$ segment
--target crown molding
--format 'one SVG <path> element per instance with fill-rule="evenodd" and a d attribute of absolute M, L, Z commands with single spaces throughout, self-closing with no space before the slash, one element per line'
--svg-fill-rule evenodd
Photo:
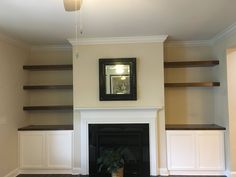
<path fill-rule="evenodd" d="M 222 39 L 234 33 L 236 33 L 236 23 L 235 23 L 231 25 L 221 32 L 216 35 L 210 40 L 211 44 L 213 44 Z"/>
<path fill-rule="evenodd" d="M 118 44 L 135 43 L 162 43 L 167 39 L 168 35 L 157 35 L 153 36 L 142 36 L 124 37 L 115 37 L 97 38 L 79 38 L 78 40 L 74 39 L 68 39 L 72 46 L 81 45 L 88 45 L 105 44 Z"/>
<path fill-rule="evenodd" d="M 28 49 L 30 49 L 30 45 L 19 40 L 11 37 L 11 36 L 1 33 L 0 34 L 0 41 L 2 41 L 6 43 L 10 44 L 19 48 Z"/>
<path fill-rule="evenodd" d="M 169 41 L 165 43 L 164 47 L 191 47 L 210 46 L 212 45 L 211 40 L 195 40 L 191 41 Z"/>
<path fill-rule="evenodd" d="M 164 47 L 182 47 L 186 46 L 184 47 L 190 46 L 188 47 L 206 46 L 211 46 L 215 44 L 216 42 L 233 34 L 236 33 L 236 22 L 225 29 L 221 32 L 217 34 L 211 39 L 207 40 L 185 41 L 168 41 L 166 42 Z"/>
<path fill-rule="evenodd" d="M 72 50 L 72 46 L 69 44 L 65 44 L 61 45 L 35 45 L 31 46 L 31 51 L 68 51 Z"/>

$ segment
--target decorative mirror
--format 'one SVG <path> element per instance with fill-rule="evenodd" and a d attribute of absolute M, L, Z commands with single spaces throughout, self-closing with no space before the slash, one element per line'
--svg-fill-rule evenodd
<path fill-rule="evenodd" d="M 136 81 L 136 58 L 116 58 L 114 59 L 99 59 L 99 79 L 100 99 L 101 101 L 116 100 L 137 100 Z"/>

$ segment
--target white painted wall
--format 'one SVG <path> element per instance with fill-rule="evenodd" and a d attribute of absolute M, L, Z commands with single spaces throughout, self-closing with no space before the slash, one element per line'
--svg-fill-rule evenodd
<path fill-rule="evenodd" d="M 27 47 L 12 39 L 10 39 L 5 36 L 0 36 L 0 62 L 1 60 L 0 69 L 0 79 L 1 83 L 0 92 L 0 147 L 0 176 L 2 177 L 9 173 L 18 167 L 18 142 L 17 129 L 22 126 L 26 125 L 28 122 L 28 115 L 24 112 L 22 108 L 26 101 L 27 94 L 23 91 L 22 87 L 28 77 L 22 68 L 27 61 L 29 57 L 29 50 Z"/>

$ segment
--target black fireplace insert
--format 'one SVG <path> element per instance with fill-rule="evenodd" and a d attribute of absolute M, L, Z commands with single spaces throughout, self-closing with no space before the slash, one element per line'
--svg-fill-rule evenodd
<path fill-rule="evenodd" d="M 149 145 L 149 124 L 89 124 L 89 177 L 109 177 L 112 175 L 103 170 L 99 173 L 98 168 L 97 160 L 104 151 L 108 149 L 117 148 L 123 147 L 127 149 L 124 155 L 125 164 L 124 167 L 124 177 L 146 177 L 150 176 L 150 168 Z"/>

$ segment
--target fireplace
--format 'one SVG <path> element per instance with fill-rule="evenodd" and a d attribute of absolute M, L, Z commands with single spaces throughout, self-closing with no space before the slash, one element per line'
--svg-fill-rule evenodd
<path fill-rule="evenodd" d="M 124 158 L 125 162 L 124 169 L 124 177 L 145 177 L 150 176 L 150 169 L 149 146 L 149 124 L 89 124 L 89 177 L 110 177 L 110 174 L 105 172 L 105 169 L 101 172 L 98 171 L 97 159 L 105 150 L 112 149 L 125 148 Z"/>
<path fill-rule="evenodd" d="M 159 176 L 158 155 L 158 111 L 162 108 L 144 107 L 146 108 L 140 107 L 136 107 L 132 108 L 126 107 L 124 108 L 77 108 L 79 114 L 74 120 L 75 130 L 75 134 L 79 134 L 79 138 L 75 140 L 75 148 L 80 149 L 80 153 L 77 155 L 75 150 L 75 156 L 79 157 L 79 161 L 78 162 L 80 165 L 79 173 L 82 175 L 90 175 L 90 168 L 94 168 L 89 164 L 90 151 L 89 153 L 89 125 L 95 124 L 97 125 L 101 124 L 102 125 L 121 124 L 127 125 L 135 124 L 133 125 L 142 124 L 146 124 L 148 127 L 148 136 L 147 140 L 149 141 L 149 148 L 147 152 L 149 153 L 149 162 L 148 167 L 150 176 Z"/>

